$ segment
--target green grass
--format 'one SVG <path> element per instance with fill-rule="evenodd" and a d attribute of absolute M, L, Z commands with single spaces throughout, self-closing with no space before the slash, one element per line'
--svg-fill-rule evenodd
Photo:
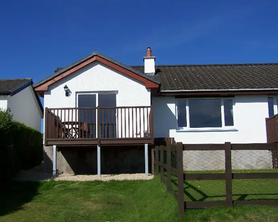
<path fill-rule="evenodd" d="M 253 170 L 249 169 L 251 170 L 232 170 L 232 173 L 278 173 L 278 169 L 263 169 Z M 184 173 L 190 173 L 188 174 L 193 173 L 225 173 L 225 170 L 209 170 L 205 171 L 184 171 Z"/>
<path fill-rule="evenodd" d="M 10 222 L 11 221 L 26 221 L 30 222 L 37 221 L 106 221 L 129 221 L 133 222 L 142 221 L 178 221 L 209 221 L 213 222 L 224 221 L 278 221 L 278 207 L 238 207 L 236 206 L 234 210 L 223 207 L 204 209 L 187 210 L 184 217 L 179 217 L 177 203 L 172 194 L 167 193 L 166 186 L 159 183 L 159 177 L 155 177 L 152 181 L 116 181 L 102 182 L 98 181 L 86 182 L 64 182 L 60 181 L 38 182 L 14 182 L 0 186 L 0 221 Z M 195 190 L 200 197 L 194 197 L 198 200 L 204 196 L 199 191 L 210 197 L 212 195 L 219 195 L 217 187 L 211 188 L 211 184 L 205 184 L 200 186 L 192 184 L 200 191 Z M 195 189 L 185 187 L 185 190 Z M 173 180 L 173 187 L 175 186 Z"/>
<path fill-rule="evenodd" d="M 278 180 L 274 179 L 243 179 L 239 180 L 232 180 L 233 194 L 233 200 L 278 200 Z M 225 200 L 226 190 L 225 184 L 225 180 L 194 180 L 190 181 L 184 181 L 184 197 L 185 201 L 212 201 Z M 272 169 L 270 170 L 233 170 L 233 173 L 278 173 L 278 169 Z M 223 173 L 226 171 L 185 171 L 185 173 Z M 178 191 L 177 182 L 177 177 L 172 174 L 172 186 L 173 190 Z M 166 172 L 164 175 L 166 181 Z"/>

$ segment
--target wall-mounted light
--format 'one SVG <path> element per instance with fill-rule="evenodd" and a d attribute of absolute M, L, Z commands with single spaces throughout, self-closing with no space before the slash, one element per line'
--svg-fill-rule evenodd
<path fill-rule="evenodd" d="M 64 86 L 65 95 L 67 98 L 70 94 L 70 91 L 67 85 Z"/>

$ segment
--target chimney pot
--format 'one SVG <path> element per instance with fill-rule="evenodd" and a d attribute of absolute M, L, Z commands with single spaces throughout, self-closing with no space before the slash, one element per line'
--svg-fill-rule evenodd
<path fill-rule="evenodd" d="M 151 57 L 152 55 L 151 47 L 147 47 L 147 57 Z"/>
<path fill-rule="evenodd" d="M 155 75 L 155 59 L 156 59 L 153 55 L 152 57 L 152 52 L 151 47 L 147 47 L 147 56 L 143 58 L 144 62 L 144 73 L 151 76 Z"/>

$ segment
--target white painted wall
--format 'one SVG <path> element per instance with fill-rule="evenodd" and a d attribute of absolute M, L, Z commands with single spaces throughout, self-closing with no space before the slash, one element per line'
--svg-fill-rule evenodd
<path fill-rule="evenodd" d="M 109 67 L 98 62 L 94 62 L 59 81 L 50 86 L 48 90 L 44 95 L 44 106 L 48 108 L 56 108 L 77 107 L 77 92 L 107 92 L 111 91 L 116 92 L 116 106 L 151 106 L 151 99 L 150 90 L 146 89 L 145 85 Z M 64 87 L 66 84 L 71 92 L 71 96 L 67 97 L 65 95 Z M 143 129 L 138 129 L 142 137 L 145 131 L 142 123 L 141 128 Z M 119 133 L 121 130 L 119 127 Z M 120 133 L 118 136 L 121 137 Z"/>
<path fill-rule="evenodd" d="M 155 72 L 155 57 L 144 57 L 144 73 L 149 74 L 154 74 Z"/>
<path fill-rule="evenodd" d="M 219 132 L 205 131 L 194 132 L 186 131 L 180 131 L 176 130 L 175 99 L 174 97 L 157 97 L 153 98 L 154 116 L 154 133 L 155 137 L 174 137 L 176 142 L 181 142 L 185 144 L 195 144 L 218 143 L 230 142 L 233 143 L 266 143 L 266 131 L 265 118 L 268 117 L 268 105 L 267 96 L 235 96 L 234 117 L 235 131 L 217 131 Z M 184 170 L 224 170 L 225 166 L 224 151 L 183 151 L 183 166 Z M 272 168 L 272 156 L 270 151 L 249 151 L 232 151 L 232 161 L 233 169 L 268 169 Z"/>
<path fill-rule="evenodd" d="M 6 110 L 8 106 L 8 97 L 6 96 L 0 96 L 0 109 Z"/>
<path fill-rule="evenodd" d="M 44 103 L 45 107 L 51 108 L 72 107 L 76 107 L 76 92 L 82 92 L 113 91 L 117 91 L 116 100 L 117 106 L 150 106 L 150 90 L 146 89 L 145 85 L 140 83 L 117 71 L 97 62 L 93 63 L 81 69 L 59 81 L 50 86 L 48 90 L 44 95 Z M 66 84 L 72 93 L 69 97 L 65 97 L 64 87 Z"/>
<path fill-rule="evenodd" d="M 185 131 L 180 131 L 176 130 L 175 97 L 153 97 L 154 117 L 154 133 L 155 137 L 175 137 L 176 142 L 189 143 L 222 143 L 226 142 L 239 143 L 262 143 L 266 142 L 266 133 L 265 118 L 268 117 L 268 107 L 267 96 L 235 96 L 234 117 L 235 131 L 222 131 L 218 132 L 208 131 L 195 132 Z"/>
<path fill-rule="evenodd" d="M 9 96 L 8 106 L 11 110 L 11 112 L 13 116 L 13 120 L 23 123 L 27 126 L 31 127 L 39 131 L 41 131 L 41 123 L 42 113 L 40 108 L 36 100 L 36 98 L 31 85 L 23 90 L 16 94 L 10 97 Z"/>

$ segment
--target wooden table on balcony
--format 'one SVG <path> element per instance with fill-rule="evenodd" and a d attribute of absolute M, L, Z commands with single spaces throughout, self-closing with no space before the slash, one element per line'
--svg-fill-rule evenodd
<path fill-rule="evenodd" d="M 87 123 L 86 122 L 70 121 L 64 121 L 66 122 L 62 122 L 64 130 L 64 138 L 85 138 L 90 137 L 90 131 Z"/>

